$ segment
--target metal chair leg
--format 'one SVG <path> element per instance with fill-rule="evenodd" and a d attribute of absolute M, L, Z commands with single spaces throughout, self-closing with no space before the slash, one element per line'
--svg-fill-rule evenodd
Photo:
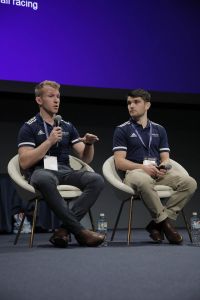
<path fill-rule="evenodd" d="M 25 218 L 25 214 L 24 212 L 22 219 L 22 220 L 19 227 L 17 234 L 14 241 L 14 245 L 16 245 L 18 241 L 19 237 L 21 233 L 22 228 L 24 223 Z"/>
<path fill-rule="evenodd" d="M 128 246 L 130 243 L 131 234 L 132 222 L 132 218 L 133 204 L 133 195 L 130 200 L 130 204 L 129 215 L 128 230 L 127 241 Z"/>
<path fill-rule="evenodd" d="M 113 229 L 112 234 L 110 241 L 113 241 L 115 234 L 118 224 L 119 220 L 120 219 L 123 207 L 126 201 L 127 201 L 131 198 L 129 198 L 125 200 L 121 203 L 119 211 L 117 217 L 115 224 Z"/>
<path fill-rule="evenodd" d="M 88 212 L 90 220 L 93 232 L 94 230 L 95 232 L 95 227 L 93 218 L 92 213 L 90 208 Z"/>
<path fill-rule="evenodd" d="M 72 241 L 71 232 L 69 232 L 69 242 L 71 242 Z M 66 201 L 68 209 L 69 209 L 69 204 L 70 200 L 68 198 Z"/>
<path fill-rule="evenodd" d="M 186 218 L 183 208 L 181 211 L 184 221 L 188 234 L 191 242 L 192 244 L 192 239 L 191 230 Z"/>
<path fill-rule="evenodd" d="M 32 248 L 33 244 L 34 234 L 36 222 L 37 213 L 38 205 L 38 199 L 35 199 L 35 206 L 34 211 L 32 224 L 31 233 L 29 244 L 29 247 Z"/>

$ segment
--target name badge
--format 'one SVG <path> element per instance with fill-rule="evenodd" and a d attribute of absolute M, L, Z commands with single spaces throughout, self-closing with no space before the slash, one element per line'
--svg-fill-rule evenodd
<path fill-rule="evenodd" d="M 144 158 L 143 163 L 145 165 L 150 165 L 151 164 L 156 166 L 157 165 L 156 162 L 156 158 Z"/>
<path fill-rule="evenodd" d="M 58 166 L 57 157 L 55 156 L 45 156 L 44 159 L 44 169 L 46 169 L 58 171 Z"/>

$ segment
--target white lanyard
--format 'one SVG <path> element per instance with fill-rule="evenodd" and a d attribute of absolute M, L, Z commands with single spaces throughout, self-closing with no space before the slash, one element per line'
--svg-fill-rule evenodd
<path fill-rule="evenodd" d="M 43 119 L 44 130 L 45 130 L 46 139 L 48 139 L 49 135 L 46 123 L 45 123 Z"/>
<path fill-rule="evenodd" d="M 50 150 L 47 151 L 48 155 L 45 155 L 44 160 L 44 169 L 52 170 L 57 171 L 58 171 L 58 166 L 57 157 L 55 156 L 51 156 Z M 43 119 L 44 130 L 45 130 L 46 139 L 48 139 L 49 135 L 46 123 L 45 123 Z"/>
<path fill-rule="evenodd" d="M 143 146 L 148 149 L 148 154 L 150 154 L 150 150 L 152 139 L 152 125 L 151 121 L 149 121 L 150 127 L 150 134 L 148 147 L 146 146 L 140 134 L 133 123 L 131 123 L 132 126 L 137 136 L 140 140 Z"/>
<path fill-rule="evenodd" d="M 45 131 L 46 139 L 48 139 L 49 135 L 48 131 L 47 126 L 44 120 L 43 121 L 44 129 Z M 48 150 L 47 154 L 48 152 L 48 155 L 52 155 L 50 153 L 50 150 Z"/>

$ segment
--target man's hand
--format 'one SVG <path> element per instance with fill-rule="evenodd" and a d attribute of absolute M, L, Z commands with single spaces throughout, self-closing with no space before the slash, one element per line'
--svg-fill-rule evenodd
<path fill-rule="evenodd" d="M 49 136 L 48 139 L 50 141 L 51 145 L 57 144 L 56 143 L 61 141 L 62 139 L 62 131 L 61 127 L 54 127 Z"/>
<path fill-rule="evenodd" d="M 155 165 L 151 164 L 147 165 L 143 165 L 142 169 L 153 178 L 156 179 L 163 177 L 165 175 L 167 171 L 165 169 L 161 169 L 159 170 Z"/>
<path fill-rule="evenodd" d="M 93 144 L 97 141 L 99 141 L 99 138 L 95 135 L 88 133 L 86 133 L 85 136 L 79 139 L 81 141 L 85 144 L 88 145 L 86 144 L 91 145 Z"/>

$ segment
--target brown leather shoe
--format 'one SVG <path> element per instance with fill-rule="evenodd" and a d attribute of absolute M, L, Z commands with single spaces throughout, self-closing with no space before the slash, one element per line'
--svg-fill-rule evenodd
<path fill-rule="evenodd" d="M 79 244 L 83 246 L 94 247 L 96 247 L 103 243 L 105 238 L 105 235 L 100 234 L 86 229 L 82 229 L 75 237 Z"/>
<path fill-rule="evenodd" d="M 69 245 L 68 244 L 69 239 L 68 232 L 65 228 L 59 228 L 50 238 L 49 241 L 56 247 L 65 248 Z"/>
<path fill-rule="evenodd" d="M 175 244 L 181 244 L 183 240 L 183 238 L 172 225 L 169 220 L 168 218 L 166 219 L 160 223 L 160 225 L 166 237 L 170 243 Z"/>
<path fill-rule="evenodd" d="M 153 241 L 157 243 L 161 243 L 162 241 L 163 239 L 164 241 L 164 237 L 161 227 L 160 229 L 160 225 L 156 223 L 152 220 L 147 226 L 146 229 L 150 234 L 149 236 L 151 237 Z"/>

